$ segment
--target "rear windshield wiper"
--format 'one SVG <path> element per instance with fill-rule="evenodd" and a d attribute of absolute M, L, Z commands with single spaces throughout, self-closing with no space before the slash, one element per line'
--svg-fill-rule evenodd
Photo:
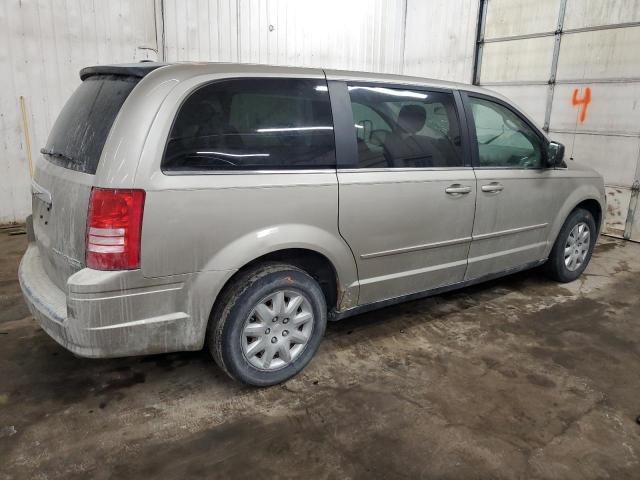
<path fill-rule="evenodd" d="M 42 148 L 41 147 L 40 152 L 41 153 L 48 156 L 49 156 L 62 159 L 69 162 L 75 162 L 73 158 L 63 153 L 55 151 L 52 149 L 46 150 L 48 149 Z"/>

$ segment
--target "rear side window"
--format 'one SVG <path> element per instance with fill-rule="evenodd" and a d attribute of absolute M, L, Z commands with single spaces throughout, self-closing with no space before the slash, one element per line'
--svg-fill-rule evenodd
<path fill-rule="evenodd" d="M 348 87 L 351 103 L 358 150 L 358 168 L 395 168 L 452 167 L 463 166 L 463 159 L 460 126 L 454 99 L 452 93 L 393 88 L 352 85 Z"/>
<path fill-rule="evenodd" d="M 40 151 L 52 162 L 67 168 L 90 174 L 95 174 L 105 142 L 117 115 L 124 102 L 139 80 L 139 78 L 111 75 L 101 75 L 88 77 L 76 90 L 64 106 L 51 131 L 45 147 Z"/>
<path fill-rule="evenodd" d="M 185 102 L 180 109 L 171 130 L 162 165 L 163 171 L 196 171 L 335 168 L 335 153 L 333 127 L 330 104 L 326 82 L 307 79 L 239 79 L 213 83 L 199 88 Z"/>

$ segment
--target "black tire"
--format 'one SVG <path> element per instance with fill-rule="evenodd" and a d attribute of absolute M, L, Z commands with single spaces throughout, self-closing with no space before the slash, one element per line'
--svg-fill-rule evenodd
<path fill-rule="evenodd" d="M 229 376 L 238 381 L 253 386 L 271 386 L 285 381 L 300 372 L 309 362 L 315 354 L 325 333 L 327 318 L 327 309 L 325 297 L 318 283 L 306 272 L 296 267 L 280 263 L 264 263 L 238 275 L 223 291 L 216 302 L 210 317 L 207 338 L 207 345 L 215 361 Z M 242 334 L 245 322 L 256 305 L 269 295 L 283 289 L 303 294 L 310 306 L 313 314 L 313 328 L 306 344 L 301 352 L 288 365 L 276 370 L 262 370 L 251 364 L 243 352 L 242 343 Z"/>
<path fill-rule="evenodd" d="M 548 260 L 546 264 L 546 271 L 551 278 L 559 282 L 566 283 L 576 280 L 583 272 L 586 268 L 591 258 L 592 254 L 597 238 L 597 227 L 592 214 L 588 211 L 579 207 L 570 214 L 560 231 L 552 249 Z M 570 234 L 573 228 L 583 221 L 588 226 L 590 234 L 589 244 L 586 256 L 583 262 L 574 270 L 570 270 L 565 263 L 565 257 L 564 250 Z"/>

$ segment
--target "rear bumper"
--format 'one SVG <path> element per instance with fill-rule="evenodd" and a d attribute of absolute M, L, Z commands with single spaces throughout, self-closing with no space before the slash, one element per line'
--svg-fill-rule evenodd
<path fill-rule="evenodd" d="M 202 347 L 204 336 L 201 320 L 193 321 L 189 312 L 190 308 L 188 288 L 192 279 L 190 275 L 153 279 L 145 278 L 140 270 L 107 272 L 84 269 L 69 277 L 66 292 L 55 285 L 44 270 L 36 244 L 31 242 L 19 266 L 19 280 L 25 300 L 32 314 L 44 331 L 65 348 L 80 356 L 100 358 L 139 355 L 198 349 Z"/>

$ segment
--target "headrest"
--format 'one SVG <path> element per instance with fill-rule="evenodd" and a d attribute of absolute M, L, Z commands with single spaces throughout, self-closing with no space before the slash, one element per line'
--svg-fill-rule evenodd
<path fill-rule="evenodd" d="M 426 111 L 421 105 L 409 104 L 402 107 L 399 113 L 397 122 L 400 128 L 407 133 L 413 134 L 421 130 L 424 126 L 426 119 Z"/>

